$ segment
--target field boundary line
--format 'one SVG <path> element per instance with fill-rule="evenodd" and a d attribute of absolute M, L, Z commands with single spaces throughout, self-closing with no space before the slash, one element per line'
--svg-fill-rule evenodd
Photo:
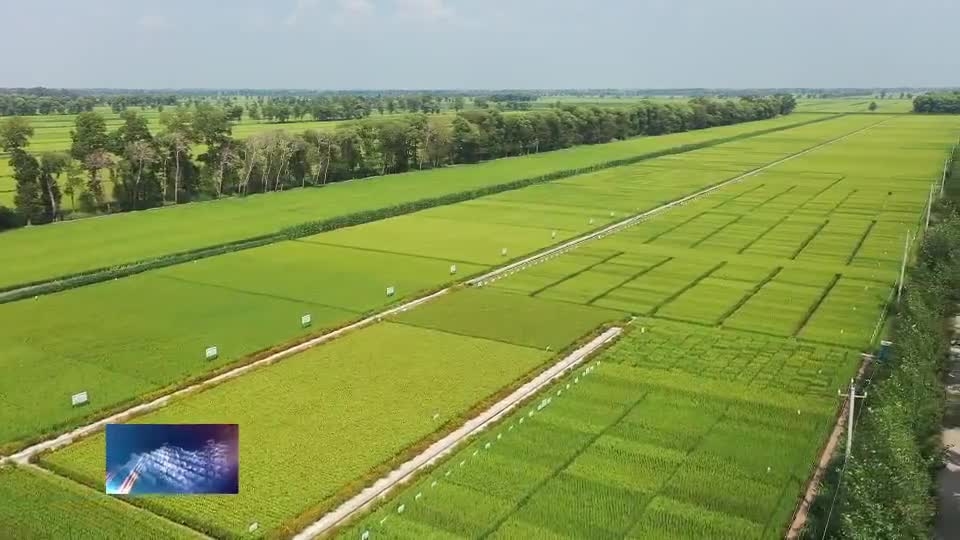
<path fill-rule="evenodd" d="M 563 253 L 588 241 L 603 237 L 639 223 L 662 212 L 700 198 L 729 185 L 739 182 L 779 165 L 861 133 L 890 120 L 884 119 L 840 136 L 817 144 L 808 148 L 756 168 L 693 193 L 614 223 L 596 231 L 575 238 L 554 247 L 469 280 L 465 283 L 471 286 L 482 286 L 489 282 L 503 277 Z"/>
<path fill-rule="evenodd" d="M 814 303 L 809 309 L 790 337 L 798 337 L 826 299 L 843 276 L 841 273 L 835 273 L 828 285 L 822 290 L 820 295 Z"/>
<path fill-rule="evenodd" d="M 530 293 L 529 296 L 534 297 L 552 288 L 567 282 L 600 266 L 627 253 L 623 251 L 618 251 L 595 262 L 590 264 L 585 267 L 562 278 L 552 282 Z"/>
<path fill-rule="evenodd" d="M 500 419 L 522 402 L 586 360 L 590 355 L 621 335 L 624 330 L 620 327 L 614 327 L 607 330 L 582 347 L 576 350 L 500 401 L 433 444 L 420 454 L 404 463 L 307 527 L 294 536 L 294 540 L 306 540 L 314 538 L 341 524 L 357 513 L 365 509 L 388 492 L 407 480 L 417 472 L 434 464 L 441 458 L 453 452 L 461 442 Z"/>
<path fill-rule="evenodd" d="M 864 232 L 856 245 L 847 259 L 846 265 L 850 265 L 856 257 L 863 245 L 866 241 L 873 229 L 876 225 L 879 220 L 875 219 L 870 222 L 870 223 Z"/>
<path fill-rule="evenodd" d="M 92 434 L 110 423 L 115 423 L 156 410 L 168 404 L 171 400 L 237 377 L 245 373 L 270 364 L 312 348 L 350 332 L 378 322 L 383 318 L 411 309 L 448 293 L 453 287 L 451 286 L 372 315 L 348 325 L 282 350 L 261 359 L 238 367 L 167 394 L 149 402 L 135 406 L 42 442 L 27 447 L 6 457 L 0 458 L 0 464 L 7 462 L 26 464 L 39 453 L 50 451 L 69 445 L 76 439 Z"/>

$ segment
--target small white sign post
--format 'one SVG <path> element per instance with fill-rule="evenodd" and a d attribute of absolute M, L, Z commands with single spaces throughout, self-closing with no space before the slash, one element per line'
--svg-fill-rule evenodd
<path fill-rule="evenodd" d="M 555 231 L 552 231 L 551 236 L 552 239 L 555 239 L 557 235 L 557 231 L 553 230 Z"/>
<path fill-rule="evenodd" d="M 370 536 L 370 532 L 365 530 L 361 535 L 360 538 L 360 540 L 369 540 Z"/>
<path fill-rule="evenodd" d="M 72 406 L 77 406 L 86 404 L 89 400 L 87 391 L 85 391 L 75 394 L 73 394 L 71 398 Z"/>
<path fill-rule="evenodd" d="M 589 219 L 589 223 L 590 225 L 594 224 L 594 219 L 592 218 Z"/>
<path fill-rule="evenodd" d="M 205 356 L 206 360 L 212 360 L 218 358 L 219 354 L 218 347 L 216 346 L 211 346 L 206 348 L 205 352 Z"/>
<path fill-rule="evenodd" d="M 252 533 L 258 530 L 259 526 L 258 522 L 253 522 L 248 528 L 248 532 Z"/>
<path fill-rule="evenodd" d="M 450 273 L 451 275 L 456 273 L 457 271 L 457 266 L 456 264 L 452 264 L 450 267 Z"/>
<path fill-rule="evenodd" d="M 389 298 L 390 297 L 394 296 L 395 292 L 395 288 L 394 286 L 390 286 L 386 288 L 386 294 Z"/>
<path fill-rule="evenodd" d="M 312 318 L 311 314 L 304 314 L 301 318 L 301 326 L 304 328 L 308 327 L 312 325 Z"/>
<path fill-rule="evenodd" d="M 506 256 L 507 254 L 507 248 L 505 247 L 501 249 L 501 254 L 502 256 Z"/>

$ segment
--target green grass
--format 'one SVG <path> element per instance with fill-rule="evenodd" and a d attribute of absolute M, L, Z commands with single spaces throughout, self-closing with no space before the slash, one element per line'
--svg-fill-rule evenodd
<path fill-rule="evenodd" d="M 326 505 L 344 485 L 355 482 L 477 403 L 545 362 L 553 353 L 483 339 L 471 338 L 399 324 L 384 323 L 351 335 L 270 368 L 261 370 L 168 406 L 136 421 L 158 423 L 237 423 L 240 427 L 241 492 L 235 496 L 164 497 L 141 502 L 174 518 L 186 518 L 232 534 L 244 533 L 251 522 L 258 522 L 266 532 L 315 505 Z M 101 434 L 44 459 L 73 472 L 93 485 L 103 484 L 104 442 Z"/>
<path fill-rule="evenodd" d="M 658 151 L 682 145 L 802 122 L 789 116 L 770 120 L 657 137 L 650 137 L 492 161 L 476 165 L 458 166 L 338 183 L 319 189 L 295 190 L 100 217 L 46 226 L 24 228 L 0 234 L 0 251 L 16 254 L 17 263 L 0 267 L 0 288 L 64 275 L 272 233 L 286 226 L 462 191 Z"/>
<path fill-rule="evenodd" d="M 130 506 L 112 497 L 99 493 L 48 473 L 27 469 L 6 467 L 0 469 L 0 518 L 5 538 L 29 540 L 73 538 L 150 539 L 184 539 L 201 537 L 183 528 L 158 518 L 150 513 Z"/>

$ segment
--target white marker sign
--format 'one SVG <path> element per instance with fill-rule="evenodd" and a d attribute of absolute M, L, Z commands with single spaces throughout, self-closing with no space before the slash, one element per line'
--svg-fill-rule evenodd
<path fill-rule="evenodd" d="M 85 404 L 89 401 L 88 399 L 88 395 L 86 391 L 72 395 L 71 400 L 72 406 L 76 406 Z"/>
<path fill-rule="evenodd" d="M 361 540 L 369 540 L 370 536 L 370 532 L 369 531 L 365 531 L 361 534 L 360 539 Z"/>
<path fill-rule="evenodd" d="M 206 348 L 205 353 L 205 358 L 208 360 L 216 359 L 219 355 L 218 346 L 211 346 Z"/>
<path fill-rule="evenodd" d="M 507 254 L 507 247 L 506 249 L 505 247 L 501 249 L 501 254 L 502 256 L 506 256 Z"/>
<path fill-rule="evenodd" d="M 402 514 L 404 512 L 405 508 L 405 504 L 401 504 L 397 509 L 398 514 Z"/>
<path fill-rule="evenodd" d="M 393 296 L 395 293 L 395 288 L 394 286 L 390 286 L 386 288 L 386 294 L 389 298 L 389 296 Z"/>
<path fill-rule="evenodd" d="M 312 318 L 311 314 L 304 314 L 301 318 L 301 326 L 303 327 L 307 327 L 311 325 L 312 323 Z"/>
<path fill-rule="evenodd" d="M 551 238 L 555 239 L 557 235 L 557 233 L 556 231 L 552 231 Z"/>
<path fill-rule="evenodd" d="M 457 268 L 456 264 L 454 264 L 450 266 L 450 274 L 454 274 L 457 272 Z"/>
<path fill-rule="evenodd" d="M 259 529 L 259 525 L 257 522 L 253 522 L 248 528 L 248 532 L 252 533 Z"/>

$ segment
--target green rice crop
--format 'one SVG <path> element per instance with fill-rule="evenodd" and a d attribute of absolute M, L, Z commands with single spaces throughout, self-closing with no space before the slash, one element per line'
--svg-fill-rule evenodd
<path fill-rule="evenodd" d="M 52 474 L 23 468 L 2 467 L 0 471 L 0 518 L 4 538 L 19 539 L 103 538 L 123 540 L 149 538 L 158 540 L 200 538 L 197 534 L 102 493 L 98 493 Z"/>

